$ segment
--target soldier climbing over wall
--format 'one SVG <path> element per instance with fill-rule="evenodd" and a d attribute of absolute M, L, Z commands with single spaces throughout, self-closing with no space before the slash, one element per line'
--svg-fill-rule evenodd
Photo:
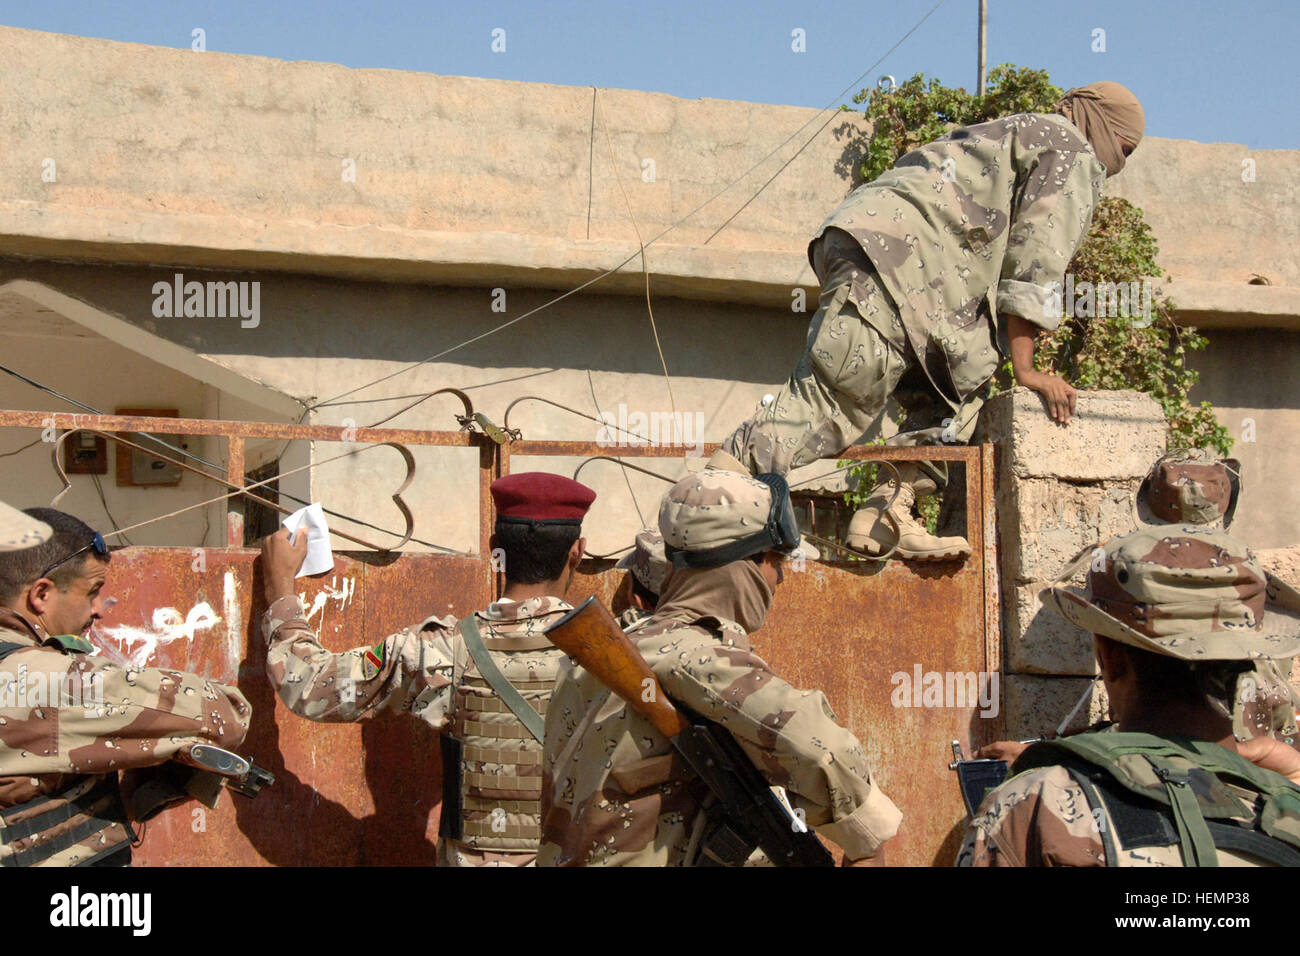
<path fill-rule="evenodd" d="M 1002 360 L 998 325 L 1005 331 L 1016 381 L 1042 394 L 1054 420 L 1067 424 L 1074 409 L 1075 391 L 1065 380 L 1033 369 L 1034 335 L 1059 325 L 1061 308 L 1053 290 L 1088 230 L 1106 177 L 1118 174 L 1144 134 L 1144 113 L 1134 94 L 1118 83 L 1102 82 L 1067 91 L 1054 114 L 1018 114 L 956 130 L 903 156 L 890 171 L 853 191 L 822 225 L 809 247 L 809 258 L 822 287 L 819 306 L 810 323 L 806 348 L 784 388 L 724 442 L 710 466 L 751 473 L 780 472 L 841 452 L 879 419 L 891 394 L 908 412 L 894 444 L 916 445 L 969 440 L 990 380 Z M 852 519 L 845 543 L 876 557 L 893 547 L 897 535 L 885 512 L 897 523 L 898 555 L 915 560 L 945 560 L 970 554 L 964 537 L 933 537 L 911 514 L 916 497 L 938 492 L 947 482 L 942 463 L 906 464 L 899 468 L 902 488 L 891 507 L 892 484 L 880 484 Z"/>

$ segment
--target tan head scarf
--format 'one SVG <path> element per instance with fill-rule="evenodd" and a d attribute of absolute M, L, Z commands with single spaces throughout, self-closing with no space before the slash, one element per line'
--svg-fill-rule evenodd
<path fill-rule="evenodd" d="M 671 569 L 664 581 L 655 616 L 656 620 L 673 619 L 693 621 L 707 615 L 737 622 L 750 634 L 762 626 L 773 599 L 773 591 L 763 576 L 758 564 L 745 558 L 719 567 L 698 569 Z"/>
<path fill-rule="evenodd" d="M 1136 147 L 1143 137 L 1145 126 L 1145 115 L 1140 103 L 1132 92 L 1119 83 L 1104 81 L 1067 91 L 1055 108 L 1069 119 L 1087 139 L 1105 168 L 1108 178 L 1123 170 L 1126 161 L 1117 137 L 1121 137 Z"/>

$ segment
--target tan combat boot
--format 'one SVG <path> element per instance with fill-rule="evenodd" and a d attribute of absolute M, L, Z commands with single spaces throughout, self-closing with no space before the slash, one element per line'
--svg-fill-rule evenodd
<path fill-rule="evenodd" d="M 902 487 L 892 507 L 886 508 L 895 488 L 892 478 L 876 486 L 870 497 L 851 519 L 845 542 L 848 547 L 877 558 L 899 542 L 893 557 L 921 561 L 937 561 L 968 557 L 971 552 L 968 542 L 961 536 L 939 537 L 930 534 L 912 512 L 917 497 L 935 494 L 938 488 L 933 479 L 921 471 L 914 463 L 907 462 L 897 465 Z M 885 513 L 896 522 L 897 528 L 886 518 Z"/>

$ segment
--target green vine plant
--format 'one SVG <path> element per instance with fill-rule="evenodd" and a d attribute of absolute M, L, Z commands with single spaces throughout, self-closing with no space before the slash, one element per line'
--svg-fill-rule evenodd
<path fill-rule="evenodd" d="M 1194 405 L 1187 396 L 1200 374 L 1186 365 L 1187 352 L 1203 350 L 1208 340 L 1191 327 L 1174 322 L 1175 305 L 1150 280 L 1160 277 L 1157 241 L 1140 208 L 1123 199 L 1106 197 L 1096 207 L 1089 232 L 1067 269 L 1078 289 L 1082 283 L 1148 283 L 1150 298 L 1120 298 L 1115 313 L 1088 318 L 1069 315 L 1063 300 L 1061 325 L 1054 331 L 1039 336 L 1035 351 L 1036 368 L 1062 376 L 1078 389 L 1130 389 L 1148 393 L 1162 406 L 1168 426 L 1168 447 L 1205 448 L 1226 456 L 1233 440 L 1217 419 L 1208 400 Z M 1044 71 L 1003 64 L 989 71 L 986 95 L 978 96 L 917 74 L 893 89 L 865 88 L 854 97 L 870 124 L 869 137 L 848 123 L 836 130 L 847 141 L 837 170 L 851 174 L 856 184 L 872 180 L 893 166 L 904 153 L 942 136 L 956 126 L 970 125 L 1021 112 L 1050 113 L 1063 92 Z M 844 499 L 856 508 L 862 504 L 875 484 L 875 466 L 864 465 L 850 470 L 852 489 Z M 1014 386 L 1009 358 L 988 386 L 991 395 Z M 939 501 L 921 499 L 917 506 L 931 533 L 935 533 Z"/>

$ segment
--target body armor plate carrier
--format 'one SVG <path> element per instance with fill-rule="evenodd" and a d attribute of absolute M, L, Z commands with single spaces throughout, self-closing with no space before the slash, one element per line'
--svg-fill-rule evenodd
<path fill-rule="evenodd" d="M 1041 766 L 1064 765 L 1094 809 L 1104 805 L 1114 825 L 1101 830 L 1108 867 L 1117 865 L 1119 851 L 1151 846 L 1179 845 L 1186 866 L 1218 866 L 1217 848 L 1248 854 L 1275 865 L 1300 866 L 1300 787 L 1216 744 L 1184 737 L 1163 738 L 1142 733 L 1087 733 L 1033 744 L 1012 766 L 1012 774 Z"/>
<path fill-rule="evenodd" d="M 442 737 L 443 795 L 439 835 L 481 850 L 535 852 L 541 835 L 542 744 L 480 671 L 466 643 L 478 635 L 473 617 L 461 621 L 463 640 L 455 643 L 453 717 Z M 523 699 L 524 704 L 544 718 L 565 654 L 540 635 L 494 636 L 488 632 L 480 640 L 496 669 Z"/>

